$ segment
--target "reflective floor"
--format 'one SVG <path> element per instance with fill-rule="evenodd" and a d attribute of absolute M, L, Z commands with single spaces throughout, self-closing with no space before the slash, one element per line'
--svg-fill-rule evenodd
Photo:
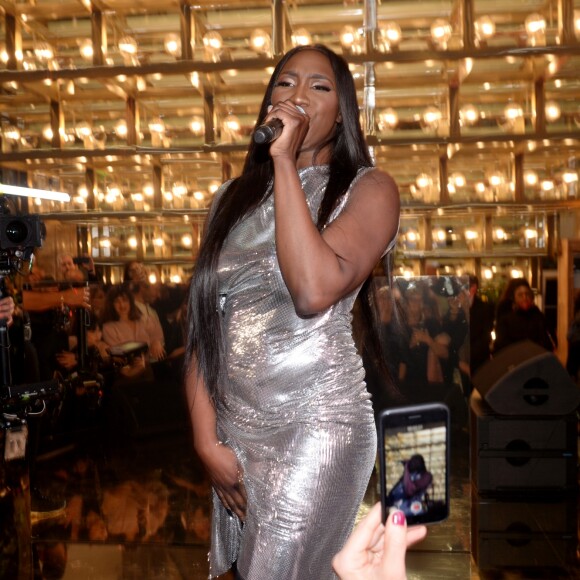
<path fill-rule="evenodd" d="M 193 455 L 186 420 L 177 414 L 163 417 L 147 404 L 148 413 L 137 413 L 137 428 L 130 433 L 105 431 L 93 425 L 76 431 L 74 436 L 41 447 L 30 475 L 31 502 L 33 511 L 31 564 L 28 570 L 25 540 L 21 540 L 18 572 L 5 566 L 0 572 L 1 578 L 62 578 L 66 580 L 102 580 L 125 579 L 154 580 L 205 579 L 208 575 L 207 557 L 210 521 L 210 487 L 199 463 Z M 470 447 L 466 419 L 454 427 L 452 435 L 451 517 L 445 522 L 431 527 L 427 539 L 408 555 L 408 579 L 421 579 L 580 578 L 580 564 L 578 552 L 578 494 L 547 493 L 539 497 L 479 497 L 470 481 Z M 361 516 L 377 499 L 378 480 L 373 475 L 361 511 Z M 15 491 L 15 522 L 27 507 Z M 18 481 L 26 488 L 25 476 Z M 10 556 L 5 549 L 4 562 Z"/>

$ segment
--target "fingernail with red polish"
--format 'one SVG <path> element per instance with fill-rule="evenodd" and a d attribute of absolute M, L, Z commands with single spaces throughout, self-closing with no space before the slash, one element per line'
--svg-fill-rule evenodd
<path fill-rule="evenodd" d="M 393 514 L 393 516 L 392 520 L 394 525 L 402 526 L 405 525 L 406 520 L 405 515 L 402 511 L 398 511 Z"/>

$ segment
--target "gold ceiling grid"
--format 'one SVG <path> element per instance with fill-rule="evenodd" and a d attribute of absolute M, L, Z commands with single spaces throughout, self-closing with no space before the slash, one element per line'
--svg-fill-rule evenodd
<path fill-rule="evenodd" d="M 321 41 L 344 55 L 350 63 L 362 103 L 361 116 L 377 164 L 392 173 L 399 184 L 404 208 L 401 251 L 409 257 L 511 255 L 544 255 L 548 250 L 549 225 L 560 211 L 578 207 L 578 145 L 580 134 L 580 0 L 528 0 L 509 3 L 497 0 L 316 1 L 172 1 L 161 3 L 150 0 L 0 0 L 0 139 L 2 180 L 26 178 L 30 186 L 68 191 L 74 199 L 67 207 L 46 201 L 31 208 L 51 216 L 89 224 L 101 216 L 136 215 L 139 222 L 160 215 L 203 215 L 219 182 L 239 172 L 269 74 L 280 55 L 293 45 Z M 438 222 L 458 220 L 451 234 Z M 475 216 L 468 226 L 460 226 L 467 210 Z M 543 212 L 538 224 L 532 213 Z"/>

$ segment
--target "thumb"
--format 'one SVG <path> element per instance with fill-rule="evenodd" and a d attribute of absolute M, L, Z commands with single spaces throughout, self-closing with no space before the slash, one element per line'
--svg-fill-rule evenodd
<path fill-rule="evenodd" d="M 405 561 L 407 541 L 406 540 L 407 531 L 406 518 L 402 511 L 397 510 L 388 515 L 384 537 L 383 570 L 384 580 L 406 580 L 406 570 Z"/>

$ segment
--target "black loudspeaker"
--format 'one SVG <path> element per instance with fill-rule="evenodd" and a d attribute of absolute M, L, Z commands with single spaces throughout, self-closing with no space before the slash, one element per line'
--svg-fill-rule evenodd
<path fill-rule="evenodd" d="M 577 491 L 577 419 L 574 413 L 555 417 L 549 416 L 523 416 L 513 417 L 496 414 L 482 399 L 478 392 L 473 391 L 470 401 L 471 476 L 475 489 L 482 494 L 514 494 L 545 493 L 547 497 L 561 496 L 562 492 Z"/>
<path fill-rule="evenodd" d="M 473 556 L 480 570 L 489 570 L 510 566 L 525 568 L 539 567 L 544 568 L 566 568 L 576 564 L 577 529 L 577 511 L 576 496 L 571 496 L 564 500 L 547 495 L 532 502 L 527 498 L 517 499 L 483 498 L 476 495 L 472 496 L 472 532 L 471 539 Z M 554 577 L 554 570 L 550 570 L 551 574 L 541 576 L 536 573 L 532 577 Z"/>
<path fill-rule="evenodd" d="M 580 391 L 558 359 L 553 353 L 547 351 L 532 341 L 522 341 L 503 349 L 476 372 L 472 378 L 473 385 L 493 410 L 498 414 L 511 415 L 562 415 L 573 413 L 580 404 Z"/>

